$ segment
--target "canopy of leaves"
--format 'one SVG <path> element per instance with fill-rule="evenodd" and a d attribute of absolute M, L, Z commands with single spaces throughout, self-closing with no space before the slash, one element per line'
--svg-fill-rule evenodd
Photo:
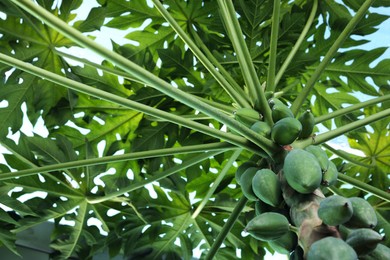
<path fill-rule="evenodd" d="M 0 2 L 0 53 L 93 88 L 154 110 L 155 116 L 108 99 L 99 98 L 87 92 L 81 92 L 0 62 L 0 143 L 5 150 L 0 168 L 1 205 L 0 212 L 0 244 L 17 253 L 15 243 L 17 233 L 44 222 L 54 220 L 55 228 L 52 237 L 53 258 L 67 259 L 73 256 L 88 259 L 107 249 L 111 258 L 120 254 L 130 259 L 190 259 L 197 252 L 202 259 L 211 248 L 242 195 L 235 179 L 235 171 L 241 163 L 258 158 L 253 152 L 255 145 L 231 129 L 219 118 L 213 118 L 185 102 L 152 87 L 113 62 L 104 59 L 100 65 L 72 54 L 78 44 L 23 9 L 13 0 Z M 104 29 L 125 32 L 125 45 L 112 41 L 111 51 L 128 59 L 203 104 L 208 104 L 224 116 L 232 117 L 237 104 L 205 64 L 178 35 L 151 1 L 141 0 L 52 1 L 37 0 L 36 3 L 67 24 L 92 39 Z M 357 25 L 322 73 L 299 112 L 310 109 L 316 117 L 362 102 L 362 97 L 376 98 L 390 96 L 390 60 L 381 58 L 387 48 L 365 49 L 361 47 L 388 17 L 373 8 Z M 163 5 L 178 26 L 214 64 L 230 84 L 249 101 L 245 77 L 222 16 L 222 12 L 217 0 L 188 1 L 164 0 Z M 313 21 L 292 62 L 284 72 L 275 90 L 282 100 L 290 104 L 294 101 L 337 38 L 364 1 L 339 0 L 320 1 Z M 341 172 L 384 191 L 389 191 L 390 153 L 390 121 L 389 117 L 350 132 L 346 136 L 351 147 L 363 153 L 362 157 L 339 152 L 334 160 Z M 233 1 L 243 37 L 258 78 L 262 84 L 267 80 L 271 42 L 273 1 L 267 0 Z M 281 1 L 276 61 L 277 72 L 300 37 L 315 1 L 287 1 Z M 217 259 L 261 259 L 269 246 L 243 233 L 244 226 L 254 215 L 254 203 L 248 203 L 233 225 L 217 255 Z M 323 122 L 322 127 L 331 130 L 389 109 L 390 101 L 385 101 Z M 378 230 L 390 231 L 388 201 L 372 196 L 368 199 L 381 218 Z M 344 195 L 365 197 L 366 192 L 339 183 L 332 189 Z M 34 125 L 42 121 L 48 134 L 36 132 L 27 135 L 20 130 L 26 121 Z M 390 9 L 390 1 L 378 0 L 373 6 Z M 174 115 L 172 120 L 156 116 L 160 111 Z M 89 12 L 82 21 L 77 18 L 86 5 Z M 233 157 L 236 149 L 243 149 L 239 156 Z M 183 118 L 186 125 L 173 118 Z M 212 129 L 209 134 L 198 129 Z M 27 194 L 31 198 L 21 202 Z M 39 191 L 43 196 L 33 196 Z"/>

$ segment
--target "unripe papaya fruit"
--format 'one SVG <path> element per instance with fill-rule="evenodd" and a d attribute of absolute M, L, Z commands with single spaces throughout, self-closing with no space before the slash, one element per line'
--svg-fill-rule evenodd
<path fill-rule="evenodd" d="M 315 124 L 315 119 L 313 114 L 309 111 L 306 111 L 297 119 L 301 122 L 302 126 L 302 130 L 299 136 L 300 139 L 303 139 L 308 137 L 312 134 Z"/>
<path fill-rule="evenodd" d="M 359 256 L 362 256 L 368 254 L 374 250 L 377 246 L 378 244 L 384 240 L 384 237 L 377 232 L 371 229 L 365 228 L 360 228 L 352 231 L 348 236 L 346 240 L 346 241 L 356 252 Z"/>
<path fill-rule="evenodd" d="M 378 244 L 376 248 L 373 251 L 366 255 L 359 258 L 361 260 L 386 260 L 390 259 L 390 248 L 385 245 L 381 244 Z"/>
<path fill-rule="evenodd" d="M 310 153 L 304 150 L 300 149 L 294 149 L 289 152 L 285 158 L 283 168 L 283 172 L 288 184 L 295 190 L 300 193 L 306 194 L 311 193 L 320 186 L 322 178 L 322 171 L 320 166 L 316 158 Z"/>
<path fill-rule="evenodd" d="M 310 145 L 306 147 L 305 150 L 313 154 L 317 159 L 323 172 L 326 172 L 328 169 L 329 165 L 329 161 L 328 157 L 326 153 L 321 147 L 314 145 Z"/>
<path fill-rule="evenodd" d="M 234 114 L 236 120 L 241 123 L 247 126 L 247 127 L 251 127 L 255 122 L 260 121 L 261 117 L 259 113 L 255 110 L 251 108 L 240 108 L 236 110 Z"/>
<path fill-rule="evenodd" d="M 268 103 L 271 109 L 276 105 L 285 105 L 284 103 L 277 98 L 275 97 L 271 97 L 273 98 L 268 99 Z"/>
<path fill-rule="evenodd" d="M 349 199 L 341 196 L 333 195 L 328 197 L 321 201 L 318 210 L 318 215 L 321 220 L 327 225 L 331 226 L 335 226 L 346 223 L 352 217 L 353 211 L 352 204 Z"/>
<path fill-rule="evenodd" d="M 294 116 L 294 115 L 290 109 L 286 105 L 282 104 L 275 104 L 272 108 L 272 118 L 274 122 L 276 122 L 283 118 L 289 117 L 293 118 Z"/>
<path fill-rule="evenodd" d="M 327 170 L 323 173 L 322 185 L 326 186 L 330 186 L 334 185 L 337 181 L 338 175 L 338 170 L 335 164 L 331 161 L 329 161 L 329 166 Z"/>
<path fill-rule="evenodd" d="M 252 187 L 252 181 L 254 176 L 258 169 L 259 168 L 254 167 L 250 167 L 243 173 L 240 179 L 241 187 L 242 192 L 247 199 L 253 201 L 254 201 L 258 200 L 257 196 L 254 193 Z"/>
<path fill-rule="evenodd" d="M 272 212 L 268 212 L 257 216 L 250 220 L 245 228 L 246 233 L 247 232 L 255 238 L 261 240 L 266 241 L 270 241 L 279 238 L 289 232 L 289 223 L 287 218 L 283 215 L 279 213 Z"/>
<path fill-rule="evenodd" d="M 288 254 L 294 250 L 297 247 L 298 243 L 298 239 L 296 233 L 292 231 L 290 231 L 285 234 L 279 238 L 276 239 L 268 242 L 269 245 L 277 252 L 281 254 Z"/>
<path fill-rule="evenodd" d="M 255 195 L 261 200 L 267 204 L 275 207 L 279 205 L 282 201 L 282 196 L 281 185 L 279 180 L 277 176 L 272 170 L 268 169 L 262 169 L 257 171 L 252 181 L 252 188 Z"/>
<path fill-rule="evenodd" d="M 276 143 L 280 145 L 286 145 L 290 144 L 296 140 L 299 135 L 301 131 L 302 127 L 301 123 L 296 119 L 294 118 L 289 117 L 281 119 L 274 124 L 271 129 L 271 139 Z"/>
<path fill-rule="evenodd" d="M 369 202 L 368 203 L 365 199 L 358 197 L 352 197 L 348 199 L 351 201 L 351 202 L 353 210 L 353 214 L 350 220 L 343 224 L 347 227 L 352 228 L 374 228 L 377 224 L 378 220 L 374 209 Z"/>
<path fill-rule="evenodd" d="M 307 253 L 307 260 L 329 260 L 331 259 L 356 260 L 359 258 L 353 248 L 340 238 L 333 237 L 329 236 L 319 240 L 313 243 L 310 247 Z"/>
<path fill-rule="evenodd" d="M 240 182 L 241 177 L 245 171 L 249 168 L 254 167 L 256 167 L 256 163 L 251 161 L 249 161 L 241 164 L 237 169 L 235 173 L 235 177 L 236 181 L 240 186 L 241 184 L 241 180 Z"/>
<path fill-rule="evenodd" d="M 270 135 L 271 131 L 271 127 L 265 122 L 261 121 L 257 121 L 251 126 L 251 130 L 252 130 L 261 135 L 267 137 Z"/>

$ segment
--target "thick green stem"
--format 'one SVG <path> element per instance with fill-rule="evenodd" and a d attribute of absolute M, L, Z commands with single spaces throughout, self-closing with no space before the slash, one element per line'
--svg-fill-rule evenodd
<path fill-rule="evenodd" d="M 280 69 L 279 69 L 275 79 L 275 86 L 278 85 L 278 84 L 287 68 L 293 59 L 298 50 L 302 43 L 305 39 L 308 32 L 316 16 L 317 9 L 318 5 L 318 0 L 314 0 L 311 12 L 303 30 L 302 31 L 297 41 L 288 55 L 286 59 L 282 65 Z"/>
<path fill-rule="evenodd" d="M 328 51 L 323 59 L 317 67 L 313 74 L 308 81 L 303 89 L 297 97 L 293 103 L 291 107 L 292 112 L 296 115 L 311 91 L 317 81 L 320 77 L 322 73 L 331 61 L 332 59 L 344 42 L 349 36 L 355 27 L 363 17 L 371 5 L 375 0 L 366 0 L 357 12 L 353 18 L 352 18 Z"/>
<path fill-rule="evenodd" d="M 384 110 L 360 120 L 356 121 L 327 132 L 299 141 L 294 142 L 292 145 L 295 148 L 303 148 L 312 144 L 320 144 L 345 134 L 351 131 L 359 128 L 384 118 L 390 116 L 390 108 L 385 110 Z"/>
<path fill-rule="evenodd" d="M 272 120 L 271 110 L 269 106 L 257 74 L 254 65 L 253 66 L 252 58 L 246 44 L 234 7 L 232 0 L 218 0 L 218 4 L 221 10 L 221 16 L 227 29 L 230 38 L 237 56 L 238 61 L 242 72 L 245 83 L 248 88 L 249 94 L 256 108 L 259 108 L 265 119 L 270 125 L 274 122 Z"/>
<path fill-rule="evenodd" d="M 218 69 L 223 76 L 233 87 L 239 94 L 243 96 L 248 103 L 248 107 L 250 106 L 249 103 L 249 99 L 248 95 L 244 91 L 238 84 L 230 74 L 221 64 L 214 56 L 208 48 L 203 42 L 195 30 L 195 29 L 191 28 L 191 34 L 193 38 L 194 38 L 197 45 L 199 45 L 207 57 Z"/>
<path fill-rule="evenodd" d="M 275 76 L 276 66 L 277 48 L 278 36 L 279 28 L 280 6 L 280 0 L 274 0 L 272 19 L 272 23 L 270 41 L 270 51 L 269 62 L 267 78 L 267 88 L 266 86 L 267 91 L 271 91 L 274 92 L 275 90 Z"/>
<path fill-rule="evenodd" d="M 109 73 L 113 75 L 122 77 L 131 81 L 136 82 L 140 84 L 145 84 L 145 83 L 133 77 L 127 73 L 117 69 L 110 68 L 106 66 L 92 62 L 91 61 L 84 58 L 81 58 L 55 49 L 54 52 L 55 52 L 59 55 L 84 64 L 94 68 L 99 69 L 105 72 Z"/>
<path fill-rule="evenodd" d="M 339 109 L 335 111 L 330 113 L 324 114 L 315 118 L 315 122 L 316 124 L 324 122 L 324 121 L 332 119 L 355 111 L 362 108 L 373 105 L 376 105 L 382 102 L 389 101 L 390 99 L 390 94 L 379 97 L 371 99 L 367 101 L 361 102 L 358 103 L 345 108 Z"/>
<path fill-rule="evenodd" d="M 123 161 L 149 158 L 163 156 L 171 155 L 181 153 L 193 153 L 207 151 L 224 151 L 233 149 L 237 148 L 234 145 L 226 143 L 215 143 L 196 145 L 181 147 L 159 149 L 139 152 L 135 152 L 127 154 L 101 157 L 61 163 L 39 167 L 35 167 L 28 169 L 7 173 L 0 173 L 0 182 L 8 179 L 24 177 L 46 172 L 58 171 L 62 170 L 75 168 L 87 166 L 103 164 Z"/>
<path fill-rule="evenodd" d="M 20 161 L 28 167 L 32 168 L 27 170 L 37 171 L 41 168 L 32 162 L 24 157 L 19 153 L 3 142 L 0 142 L 0 144 L 14 156 Z M 48 175 L 44 175 L 44 176 L 49 178 L 55 181 L 55 182 L 59 182 L 64 184 L 63 187 L 66 187 L 70 192 L 68 193 L 75 193 L 76 197 L 80 195 L 79 191 L 74 189 L 68 185 L 62 180 L 50 174 L 46 174 Z M 1 173 L 0 176 L 0 181 L 7 180 L 5 179 L 10 179 L 12 178 L 7 178 L 8 173 Z M 66 171 L 67 175 L 74 179 L 73 175 L 70 171 Z M 18 175 L 14 177 L 21 177 Z M 36 172 L 39 173 L 43 173 L 41 172 Z"/>
<path fill-rule="evenodd" d="M 129 193 L 137 189 L 142 188 L 146 185 L 165 178 L 187 168 L 215 155 L 219 154 L 224 151 L 215 151 L 211 152 L 206 152 L 196 156 L 190 158 L 179 165 L 174 166 L 167 170 L 160 173 L 155 174 L 149 178 L 135 183 L 136 184 L 131 184 L 125 188 L 119 189 L 119 190 L 106 195 L 101 197 L 92 197 L 88 198 L 88 203 L 93 204 L 100 203 L 114 199 L 126 193 Z"/>
<path fill-rule="evenodd" d="M 322 146 L 331 151 L 331 152 L 344 160 L 348 161 L 354 164 L 368 168 L 376 167 L 374 165 L 370 165 L 362 162 L 352 157 L 354 156 L 342 150 L 339 150 L 335 149 L 329 145 L 328 145 L 324 143 Z"/>
<path fill-rule="evenodd" d="M 42 69 L 0 53 L 0 61 L 11 66 L 15 67 L 63 86 L 89 95 L 121 105 L 128 108 L 133 109 L 158 118 L 162 118 L 186 127 L 197 130 L 208 135 L 225 140 L 231 143 L 257 153 L 259 150 L 244 138 L 212 128 L 194 121 L 154 108 L 107 92 L 89 86 Z M 242 129 L 243 126 L 239 125 Z M 249 131 L 254 132 L 249 129 Z"/>
<path fill-rule="evenodd" d="M 343 182 L 354 186 L 356 188 L 371 194 L 388 202 L 390 202 L 390 193 L 381 190 L 373 186 L 360 181 L 354 178 L 344 174 L 339 174 L 338 179 Z"/>
<path fill-rule="evenodd" d="M 193 213 L 191 218 L 195 219 L 197 217 L 204 207 L 208 202 L 210 198 L 214 193 L 217 188 L 225 176 L 226 174 L 232 166 L 232 165 L 241 153 L 243 149 L 238 149 L 240 150 L 235 151 L 220 173 L 208 191 L 199 205 Z"/>
<path fill-rule="evenodd" d="M 214 66 L 187 34 L 184 31 L 176 21 L 169 13 L 164 7 L 159 0 L 152 0 L 155 6 L 161 14 L 164 17 L 179 36 L 187 45 L 197 58 L 213 76 L 234 101 L 236 103 L 241 107 L 251 107 L 247 101 L 242 94 L 237 91 L 230 84 Z"/>
<path fill-rule="evenodd" d="M 247 202 L 247 199 L 244 195 L 238 202 L 236 206 L 224 225 L 223 228 L 217 237 L 204 260 L 209 260 L 213 259 L 220 247 L 223 242 L 235 223 L 239 216 L 241 212 L 245 206 Z"/>
<path fill-rule="evenodd" d="M 122 77 L 131 81 L 136 82 L 141 84 L 145 84 L 145 83 L 138 80 L 133 77 L 127 73 L 124 72 L 120 70 L 107 67 L 90 61 L 86 59 L 77 57 L 73 55 L 56 50 L 54 51 L 59 55 L 73 60 L 84 64 L 101 70 L 105 72 L 109 73 L 113 75 Z M 226 105 L 213 101 L 198 96 L 194 96 L 194 97 L 199 99 L 203 102 L 204 102 L 225 112 L 231 114 L 236 110 L 234 107 Z M 228 74 L 227 75 L 223 74 L 227 78 L 228 76 L 232 77 Z M 221 71 L 223 68 L 221 65 L 221 69 L 217 66 Z M 245 95 L 244 93 L 241 95 Z"/>
<path fill-rule="evenodd" d="M 124 71 L 130 74 L 154 88 L 179 101 L 213 118 L 226 125 L 263 149 L 270 157 L 278 149 L 273 142 L 249 129 L 237 121 L 211 106 L 195 98 L 194 96 L 174 87 L 154 74 L 145 69 L 122 56 L 112 51 L 101 46 L 54 15 L 32 1 L 22 0 L 10 0 L 18 5 L 34 16 L 47 24 L 78 44 L 93 51 L 119 67 Z M 267 106 L 268 110 L 271 109 Z"/>

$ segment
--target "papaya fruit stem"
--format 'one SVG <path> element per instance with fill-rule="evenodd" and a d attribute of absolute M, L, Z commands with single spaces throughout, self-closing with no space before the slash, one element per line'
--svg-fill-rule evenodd
<path fill-rule="evenodd" d="M 289 226 L 289 230 L 297 234 L 298 236 L 299 232 L 299 228 L 295 226 L 290 224 Z"/>

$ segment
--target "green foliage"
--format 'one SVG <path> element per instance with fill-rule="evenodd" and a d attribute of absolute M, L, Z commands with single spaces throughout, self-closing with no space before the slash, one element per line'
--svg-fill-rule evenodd
<path fill-rule="evenodd" d="M 389 192 L 390 96 L 390 60 L 385 58 L 386 47 L 368 49 L 362 46 L 370 41 L 370 37 L 388 17 L 372 9 L 356 23 L 348 36 L 343 31 L 366 1 L 319 1 L 313 0 L 281 1 L 279 22 L 273 16 L 274 0 L 235 1 L 204 0 L 196 1 L 96 0 L 93 7 L 80 0 L 58 1 L 39 0 L 35 1 L 8 0 L 0 2 L 0 144 L 3 148 L 0 167 L 0 244 L 18 255 L 15 243 L 17 233 L 47 221 L 54 221 L 55 228 L 51 238 L 54 259 L 76 258 L 89 259 L 106 249 L 112 258 L 118 255 L 134 259 L 190 259 L 195 255 L 203 259 L 236 259 L 238 250 L 242 259 L 263 259 L 266 250 L 287 252 L 282 245 L 273 246 L 242 233 L 254 217 L 256 201 L 245 202 L 236 172 L 243 163 L 259 169 L 272 169 L 279 179 L 286 150 L 303 148 L 313 143 L 324 147 L 340 175 L 351 177 L 357 181 L 351 186 L 343 177 L 329 187 L 321 186 L 322 194 L 364 198 L 375 210 L 378 222 L 375 230 L 381 234 L 390 234 Z M 249 129 L 255 120 L 272 129 L 272 111 L 267 104 L 257 103 L 266 98 L 277 98 L 289 107 L 300 99 L 304 100 L 298 111 L 289 110 L 293 120 L 309 109 L 316 118 L 350 106 L 350 111 L 336 115 L 316 126 L 297 141 L 298 134 L 284 147 L 274 143 L 266 133 Z M 322 71 L 306 97 L 302 92 L 337 39 L 343 39 L 342 44 Z M 98 34 L 107 31 L 125 33 L 124 43 L 119 43 L 108 34 L 112 44 L 105 51 L 93 41 Z M 313 194 L 301 196 L 281 184 L 284 193 L 291 192 L 289 203 L 302 207 L 312 203 Z M 323 143 L 340 136 L 346 138 L 351 148 L 361 152 L 357 155 L 332 148 L 331 143 Z M 81 52 L 93 49 L 102 59 L 100 65 L 73 53 L 80 44 Z M 270 63 L 275 64 L 280 78 L 271 91 L 267 82 Z M 246 118 L 247 126 L 234 119 L 235 111 L 254 111 L 259 117 Z M 271 24 L 279 23 L 275 54 L 271 52 Z M 30 123 L 35 126 L 43 123 L 45 131 L 24 132 L 22 126 Z M 365 98 L 383 97 L 382 102 L 358 107 Z M 387 0 L 377 0 L 371 5 L 389 10 L 390 5 Z M 285 215 L 287 208 L 282 202 L 275 210 Z M 371 120 L 365 127 L 357 127 L 354 123 Z M 296 218 L 303 220 L 312 212 L 304 212 Z M 229 10 L 235 14 L 233 21 L 227 20 Z M 390 245 L 390 240 L 385 238 L 381 245 Z M 281 233 L 288 232 L 286 222 Z M 80 20 L 84 8 L 89 9 Z M 247 49 L 249 56 L 243 62 Z"/>

